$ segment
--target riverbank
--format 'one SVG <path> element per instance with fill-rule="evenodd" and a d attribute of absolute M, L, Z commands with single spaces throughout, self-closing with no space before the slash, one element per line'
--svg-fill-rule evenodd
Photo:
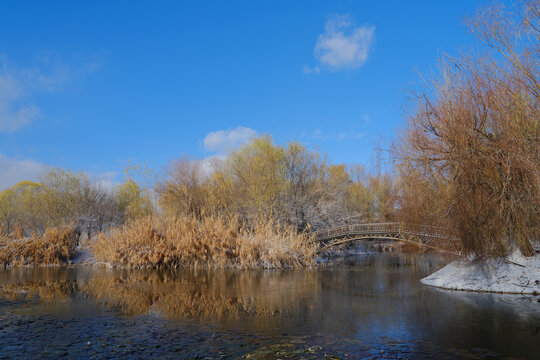
<path fill-rule="evenodd" d="M 540 254 L 530 257 L 524 257 L 519 252 L 515 252 L 506 258 L 498 258 L 483 260 L 473 260 L 467 259 L 455 261 L 447 265 L 438 271 L 420 280 L 423 284 L 445 289 L 481 292 L 487 292 L 521 294 L 540 294 Z"/>

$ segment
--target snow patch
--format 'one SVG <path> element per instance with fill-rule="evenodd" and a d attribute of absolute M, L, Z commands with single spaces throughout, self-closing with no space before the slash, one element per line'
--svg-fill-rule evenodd
<path fill-rule="evenodd" d="M 458 260 L 451 263 L 429 276 L 421 280 L 423 284 L 437 287 L 445 289 L 458 290 L 491 292 L 525 294 L 540 294 L 540 255 L 536 255 L 531 257 L 524 257 L 519 252 L 515 252 L 507 258 L 500 258 L 490 259 L 482 261 L 478 260 Z"/>

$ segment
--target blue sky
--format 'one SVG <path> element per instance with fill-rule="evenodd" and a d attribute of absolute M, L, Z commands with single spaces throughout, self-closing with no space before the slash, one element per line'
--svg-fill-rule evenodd
<path fill-rule="evenodd" d="M 327 154 L 332 162 L 360 163 L 370 166 L 374 149 L 381 140 L 390 139 L 404 123 L 403 110 L 407 103 L 408 92 L 419 86 L 416 71 L 426 72 L 434 68 L 438 56 L 445 52 L 454 53 L 474 46 L 474 39 L 460 23 L 464 16 L 473 14 L 478 5 L 487 2 L 467 0 L 412 1 L 192 1 L 126 1 L 50 2 L 6 1 L 0 3 L 0 101 L 0 189 L 26 178 L 34 179 L 47 165 L 84 171 L 113 182 L 128 162 L 145 163 L 159 173 L 169 160 L 185 155 L 202 158 L 222 154 L 255 134 L 270 133 L 279 144 L 296 139 Z"/>

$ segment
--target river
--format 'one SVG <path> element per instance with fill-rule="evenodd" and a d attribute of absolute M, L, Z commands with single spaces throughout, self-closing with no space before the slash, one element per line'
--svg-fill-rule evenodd
<path fill-rule="evenodd" d="M 172 271 L 114 270 L 83 266 L 66 268 L 19 268 L 0 271 L 0 358 L 51 358 L 90 359 L 94 358 L 175 359 L 301 359 L 411 358 L 444 359 L 508 357 L 519 358 L 540 358 L 540 297 L 447 291 L 421 285 L 418 280 L 442 267 L 449 259 L 434 254 L 411 255 L 378 253 L 369 255 L 350 256 L 313 269 L 283 270 L 190 270 Z"/>

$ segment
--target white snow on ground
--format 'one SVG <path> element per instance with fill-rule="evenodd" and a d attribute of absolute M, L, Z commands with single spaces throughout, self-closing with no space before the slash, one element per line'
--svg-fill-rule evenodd
<path fill-rule="evenodd" d="M 490 259 L 482 261 L 478 260 L 458 260 L 451 263 L 429 276 L 421 280 L 422 283 L 428 285 L 446 289 L 459 290 L 525 294 L 540 294 L 540 255 L 529 257 L 525 257 L 515 251 L 513 254 L 505 259 L 502 258 Z"/>

